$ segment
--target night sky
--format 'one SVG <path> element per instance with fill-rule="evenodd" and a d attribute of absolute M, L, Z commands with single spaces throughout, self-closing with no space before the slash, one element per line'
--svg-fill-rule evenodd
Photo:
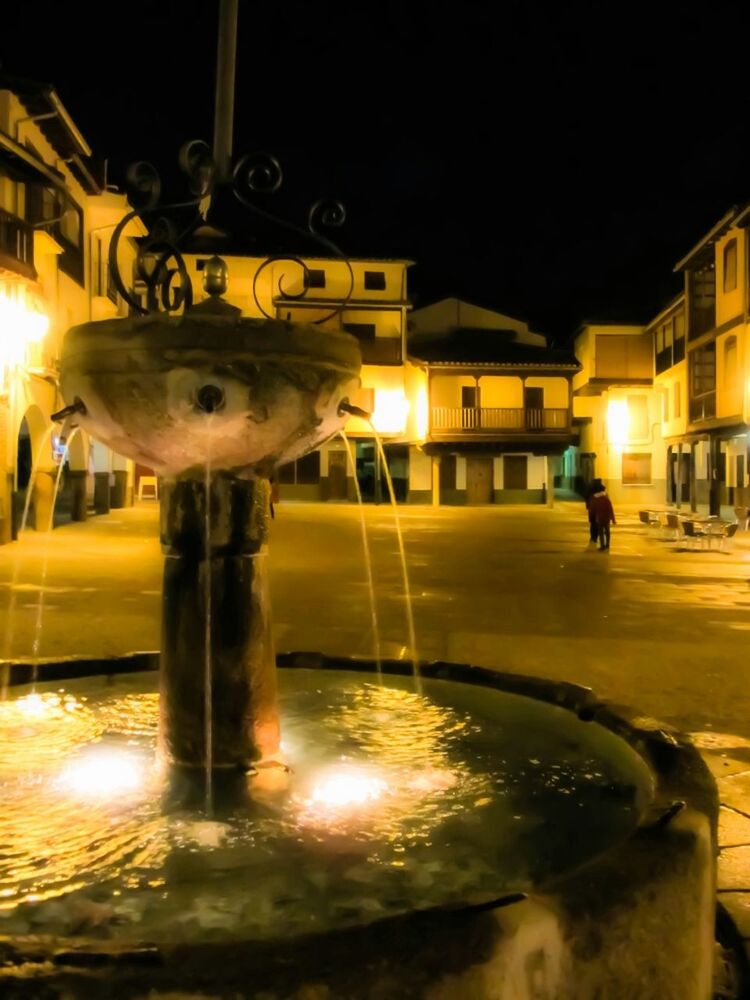
<path fill-rule="evenodd" d="M 672 265 L 732 204 L 750 198 L 750 74 L 747 67 L 748 21 L 743 3 L 564 3 L 378 0 L 351 3 L 240 0 L 235 151 L 269 149 L 285 166 L 285 184 L 273 207 L 302 221 L 303 206 L 321 196 L 341 196 L 350 218 L 338 241 L 351 254 L 405 257 L 418 261 L 409 278 L 415 305 L 453 294 L 530 319 L 534 327 L 564 342 L 583 319 L 642 321 L 657 311 L 681 287 Z M 126 162 L 146 158 L 167 169 L 184 139 L 211 139 L 217 0 L 110 5 L 37 0 L 4 7 L 0 52 L 3 71 L 53 83 L 98 156 L 110 158 L 110 180 L 117 181 Z"/>

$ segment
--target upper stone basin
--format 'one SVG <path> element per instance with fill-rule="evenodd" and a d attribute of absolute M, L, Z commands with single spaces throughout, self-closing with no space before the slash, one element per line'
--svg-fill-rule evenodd
<path fill-rule="evenodd" d="M 160 314 L 88 323 L 71 328 L 65 336 L 61 358 L 61 388 L 66 404 L 83 403 L 76 423 L 118 453 L 153 468 L 160 476 L 188 475 L 207 465 L 247 477 L 271 475 L 276 466 L 295 459 L 316 448 L 342 428 L 346 418 L 338 408 L 358 387 L 361 355 L 357 339 L 346 333 L 285 321 L 242 318 L 240 310 L 214 297 L 176 317 Z"/>

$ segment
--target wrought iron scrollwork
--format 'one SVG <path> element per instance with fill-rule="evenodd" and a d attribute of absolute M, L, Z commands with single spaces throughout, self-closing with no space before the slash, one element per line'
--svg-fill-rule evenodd
<path fill-rule="evenodd" d="M 144 160 L 131 165 L 126 172 L 126 191 L 131 210 L 115 228 L 109 247 L 109 267 L 117 291 L 136 314 L 146 314 L 158 311 L 175 312 L 191 307 L 194 288 L 180 247 L 201 223 L 209 218 L 217 181 L 213 157 L 206 143 L 195 140 L 182 146 L 177 157 L 180 171 L 186 177 L 191 198 L 182 201 L 161 205 L 162 181 L 155 167 Z M 348 289 L 331 307 L 326 301 L 324 315 L 312 322 L 324 323 L 342 312 L 351 298 L 354 284 L 353 270 L 346 254 L 321 230 L 339 228 L 345 223 L 346 212 L 342 202 L 319 200 L 310 207 L 305 228 L 276 216 L 255 202 L 255 196 L 274 195 L 284 183 L 281 163 L 272 154 L 260 151 L 240 157 L 234 168 L 229 186 L 236 199 L 249 213 L 278 229 L 315 247 L 308 256 L 324 255 L 342 263 L 348 274 Z M 269 267 L 280 262 L 291 264 L 302 278 L 300 291 L 292 291 L 286 269 L 279 275 L 276 287 L 280 297 L 297 302 L 306 298 L 310 285 L 310 273 L 302 255 L 280 253 L 265 257 L 254 275 L 252 291 L 257 308 L 268 318 L 275 317 L 264 308 L 258 294 L 258 278 Z M 139 239 L 134 269 L 134 280 L 145 289 L 145 302 L 130 289 L 120 273 L 118 253 L 120 242 L 129 224 L 140 219 L 148 235 Z"/>

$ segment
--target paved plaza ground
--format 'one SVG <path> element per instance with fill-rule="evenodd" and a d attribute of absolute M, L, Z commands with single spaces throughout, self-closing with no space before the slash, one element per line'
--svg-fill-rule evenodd
<path fill-rule="evenodd" d="M 401 508 L 419 655 L 567 679 L 591 686 L 602 696 L 626 702 L 689 731 L 713 729 L 750 738 L 750 539 L 741 538 L 729 552 L 684 550 L 639 525 L 635 513 L 622 514 L 607 555 L 590 546 L 582 504 L 563 503 L 554 508 Z M 50 540 L 29 530 L 20 542 L 0 548 L 0 614 L 6 638 L 2 657 L 31 657 L 41 581 L 45 578 L 40 656 L 115 654 L 158 647 L 161 571 L 156 504 L 144 505 L 56 529 Z M 371 655 L 374 647 L 358 510 L 350 505 L 281 504 L 272 526 L 270 559 L 277 648 L 306 649 L 335 654 Z M 383 654 L 392 657 L 409 656 L 402 578 L 393 516 L 387 507 L 367 507 L 366 512 Z"/>
<path fill-rule="evenodd" d="M 720 783 L 722 807 L 720 889 L 745 937 L 750 937 L 750 789 L 750 535 L 741 535 L 729 551 L 688 551 L 638 523 L 636 510 L 621 512 L 608 555 L 590 546 L 583 504 L 564 502 L 552 509 L 523 507 L 451 508 L 404 507 L 400 509 L 412 594 L 419 655 L 574 681 L 593 687 L 602 697 L 629 704 L 695 735 Z M 156 504 L 145 504 L 56 530 L 50 538 L 28 531 L 19 543 L 0 548 L 0 612 L 5 640 L 4 658 L 54 657 L 64 654 L 111 655 L 158 648 L 161 565 Z M 270 563 L 277 649 L 371 656 L 374 648 L 359 512 L 349 505 L 280 504 L 272 526 Z M 365 513 L 371 549 L 383 656 L 409 657 L 401 568 L 393 516 L 387 507 L 367 507 Z M 34 648 L 42 594 L 42 631 Z"/>

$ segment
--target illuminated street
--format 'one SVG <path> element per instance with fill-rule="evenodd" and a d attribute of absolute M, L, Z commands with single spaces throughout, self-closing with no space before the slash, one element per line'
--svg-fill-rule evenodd
<path fill-rule="evenodd" d="M 608 557 L 589 547 L 582 504 L 563 503 L 554 508 L 400 508 L 410 575 L 419 654 L 426 659 L 441 658 L 580 682 L 605 697 L 629 704 L 691 732 L 713 729 L 750 738 L 750 663 L 743 650 L 750 627 L 750 542 L 739 536 L 730 552 L 683 551 L 637 523 L 635 513 L 621 515 Z M 161 569 L 155 505 L 144 505 L 55 530 L 49 548 L 39 656 L 108 655 L 158 648 Z M 372 656 L 373 645 L 359 515 L 355 507 L 281 503 L 271 530 L 272 585 L 277 648 Z M 44 537 L 29 531 L 21 543 L 0 549 L 3 629 L 12 644 L 7 656 L 31 658 L 46 544 Z M 383 656 L 406 657 L 407 633 L 401 572 L 392 515 L 386 507 L 366 507 Z M 12 631 L 4 628 L 12 604 L 15 612 Z"/>

